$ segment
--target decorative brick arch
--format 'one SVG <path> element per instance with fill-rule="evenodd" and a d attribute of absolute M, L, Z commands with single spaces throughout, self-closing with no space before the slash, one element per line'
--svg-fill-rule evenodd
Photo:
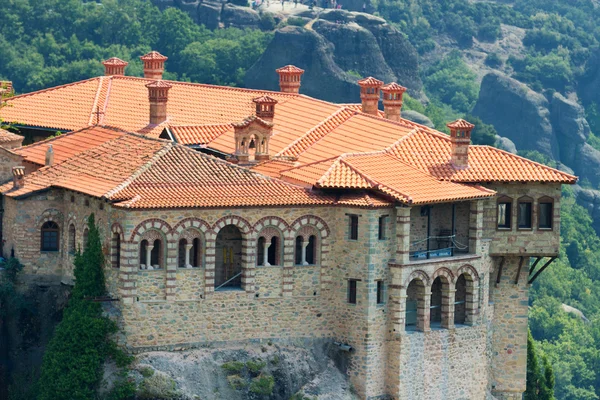
<path fill-rule="evenodd" d="M 172 229 L 168 223 L 160 219 L 149 219 L 142 222 L 136 226 L 132 233 L 130 237 L 130 242 L 135 243 L 139 243 L 142 239 L 147 237 L 143 237 L 148 230 L 156 230 L 162 232 L 164 236 L 162 239 L 164 240 L 171 231 Z"/>
<path fill-rule="evenodd" d="M 421 281 L 426 288 L 430 286 L 432 281 L 433 281 L 427 274 L 427 273 L 421 270 L 414 270 L 405 281 L 403 287 L 403 288 L 405 292 L 411 282 L 416 279 Z"/>
<path fill-rule="evenodd" d="M 478 283 L 479 281 L 479 275 L 476 269 L 472 266 L 468 264 L 465 264 L 458 269 L 456 273 L 456 277 L 460 277 L 463 273 L 470 278 L 473 282 Z"/>
<path fill-rule="evenodd" d="M 38 218 L 38 224 L 40 228 L 44 223 L 51 221 L 56 223 L 60 226 L 63 223 L 64 217 L 63 213 L 57 209 L 51 208 L 52 209 L 47 209 L 41 213 L 39 217 Z"/>
<path fill-rule="evenodd" d="M 330 229 L 325 221 L 319 217 L 312 215 L 307 215 L 298 218 L 290 225 L 290 229 L 294 232 L 294 237 L 298 235 L 302 228 L 306 226 L 311 226 L 315 227 L 318 233 L 321 240 L 324 240 L 329 237 L 330 233 Z"/>
<path fill-rule="evenodd" d="M 208 223 L 203 220 L 196 218 L 187 218 L 182 220 L 175 225 L 171 231 L 167 236 L 169 240 L 177 240 L 181 238 L 186 238 L 185 233 L 187 231 L 193 229 L 200 233 L 204 237 L 207 233 L 211 231 L 211 227 Z"/>
<path fill-rule="evenodd" d="M 123 239 L 124 241 L 124 231 L 122 227 L 119 223 L 113 223 L 113 224 L 111 227 L 111 235 L 115 233 L 118 233 L 122 241 Z"/>
<path fill-rule="evenodd" d="M 245 219 L 235 215 L 234 215 L 221 218 L 214 223 L 212 228 L 215 235 L 223 228 L 229 225 L 233 225 L 237 227 L 240 231 L 243 237 L 248 240 L 253 231 L 251 224 Z"/>
<path fill-rule="evenodd" d="M 282 237 L 289 238 L 291 233 L 289 223 L 288 225 L 286 221 L 279 217 L 271 216 L 269 217 L 265 217 L 256 222 L 252 229 L 257 233 L 257 237 L 261 236 L 261 231 L 267 227 L 271 227 L 281 231 Z"/>
<path fill-rule="evenodd" d="M 435 271 L 431 278 L 431 282 L 435 281 L 435 279 L 439 277 L 443 279 L 441 280 L 446 283 L 454 283 L 455 281 L 455 277 L 451 270 L 445 267 L 441 267 Z"/>

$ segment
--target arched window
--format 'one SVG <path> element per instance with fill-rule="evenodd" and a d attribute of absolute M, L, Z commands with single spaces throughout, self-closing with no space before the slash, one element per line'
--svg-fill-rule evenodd
<path fill-rule="evenodd" d="M 42 225 L 41 232 L 41 251 L 45 251 L 50 252 L 59 250 L 59 228 L 57 224 L 53 221 L 47 221 Z"/>
<path fill-rule="evenodd" d="M 434 279 L 431 289 L 430 312 L 430 325 L 435 326 L 437 325 L 443 328 L 451 328 L 455 320 L 451 319 L 451 313 L 454 309 L 451 309 L 450 300 L 449 281 L 447 277 L 442 275 Z"/>
<path fill-rule="evenodd" d="M 140 266 L 144 268 L 147 267 L 148 261 L 147 252 L 148 254 L 148 240 L 145 240 L 145 239 L 141 241 L 140 246 Z"/>
<path fill-rule="evenodd" d="M 112 266 L 115 268 L 120 268 L 121 248 L 121 238 L 119 233 L 118 232 L 114 232 L 113 231 L 111 243 L 112 253 L 111 259 L 112 257 Z"/>
<path fill-rule="evenodd" d="M 215 290 L 229 288 L 241 288 L 242 284 L 241 274 L 242 272 L 242 235 L 238 227 L 231 225 L 227 225 L 218 232 L 216 240 L 215 275 Z"/>
<path fill-rule="evenodd" d="M 458 277 L 456 284 L 456 287 L 454 309 L 454 316 L 455 324 L 465 324 L 466 318 L 466 289 L 467 291 L 465 274 L 463 274 Z"/>
<path fill-rule="evenodd" d="M 271 265 L 279 265 L 279 239 L 277 236 L 273 236 L 270 241 L 270 244 L 268 248 L 268 252 L 267 256 L 268 262 Z"/>
<path fill-rule="evenodd" d="M 266 261 L 265 248 L 266 241 L 265 237 L 261 237 L 258 239 L 257 246 L 257 264 L 258 266 L 262 266 L 266 265 Z"/>
<path fill-rule="evenodd" d="M 162 241 L 159 239 L 155 239 L 153 243 L 153 247 L 151 251 L 151 264 L 153 268 L 160 268 L 162 263 L 161 264 L 162 245 Z"/>
<path fill-rule="evenodd" d="M 201 267 L 202 261 L 202 251 L 201 242 L 200 238 L 197 237 L 193 239 L 192 244 L 192 266 L 195 267 Z"/>
<path fill-rule="evenodd" d="M 68 252 L 73 255 L 76 251 L 76 229 L 74 224 L 70 224 L 69 229 L 69 230 Z"/>
<path fill-rule="evenodd" d="M 512 229 L 512 198 L 505 196 L 503 196 L 498 199 L 497 206 L 497 229 Z"/>
<path fill-rule="evenodd" d="M 424 309 L 425 293 L 425 287 L 422 281 L 418 279 L 413 279 L 407 287 L 407 293 L 405 313 L 405 330 L 413 330 L 417 329 L 422 330 L 424 329 L 422 310 Z"/>
<path fill-rule="evenodd" d="M 84 228 L 83 235 L 83 248 L 84 250 L 87 246 L 88 242 L 88 238 L 89 232 L 88 228 Z"/>
<path fill-rule="evenodd" d="M 554 210 L 554 200 L 550 197 L 541 197 L 538 202 L 538 229 L 543 230 L 553 230 Z"/>
<path fill-rule="evenodd" d="M 257 266 L 267 266 L 280 265 L 280 242 L 279 233 L 275 233 L 276 231 L 272 228 L 268 228 L 262 232 L 265 236 L 260 236 L 257 242 Z"/>
<path fill-rule="evenodd" d="M 189 259 L 187 259 L 189 252 L 187 248 L 187 241 L 185 238 L 179 240 L 178 253 L 178 264 L 179 268 L 186 268 L 189 263 Z"/>
<path fill-rule="evenodd" d="M 518 225 L 518 229 L 532 229 L 533 219 L 533 199 L 529 197 L 525 196 L 518 199 L 518 211 L 517 215 Z"/>
<path fill-rule="evenodd" d="M 316 236 L 312 234 L 309 238 L 309 241 L 306 250 L 306 261 L 309 265 L 313 265 L 316 264 Z"/>
<path fill-rule="evenodd" d="M 295 264 L 298 265 L 302 265 L 303 261 L 302 256 L 304 245 L 304 238 L 301 236 L 297 236 L 295 242 Z"/>

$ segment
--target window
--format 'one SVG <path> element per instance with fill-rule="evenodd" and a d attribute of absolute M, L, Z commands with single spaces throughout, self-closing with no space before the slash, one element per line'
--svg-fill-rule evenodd
<path fill-rule="evenodd" d="M 121 248 L 121 240 L 120 235 L 118 232 L 114 232 L 112 236 L 112 266 L 115 268 L 120 268 Z"/>
<path fill-rule="evenodd" d="M 357 280 L 353 279 L 349 279 L 348 282 L 348 293 L 347 300 L 349 304 L 356 304 L 357 302 Z"/>
<path fill-rule="evenodd" d="M 201 250 L 202 252 L 201 246 L 201 242 L 200 238 L 197 237 L 193 239 L 192 244 L 193 244 L 192 251 L 192 266 L 195 267 L 200 267 L 201 265 Z"/>
<path fill-rule="evenodd" d="M 306 248 L 306 261 L 309 265 L 313 265 L 316 264 L 315 252 L 316 248 L 316 236 L 312 234 L 309 238 L 309 240 L 308 244 Z"/>
<path fill-rule="evenodd" d="M 379 217 L 378 236 L 378 240 L 383 240 L 387 239 L 386 233 L 387 227 L 387 220 L 388 216 L 387 215 Z"/>
<path fill-rule="evenodd" d="M 70 202 L 73 203 L 75 202 L 75 196 L 71 196 L 70 198 Z"/>
<path fill-rule="evenodd" d="M 85 199 L 85 202 L 84 203 L 86 207 L 89 207 L 90 206 L 90 202 L 89 199 Z"/>
<path fill-rule="evenodd" d="M 187 244 L 187 240 L 185 239 L 180 239 L 178 249 L 178 264 L 179 268 L 184 268 L 187 266 L 186 262 L 188 261 L 186 257 L 190 257 L 185 253 L 188 253 Z"/>
<path fill-rule="evenodd" d="M 271 238 L 270 243 L 271 243 L 269 247 L 268 248 L 267 256 L 267 260 L 270 265 L 278 265 L 278 258 L 279 238 L 275 236 Z"/>
<path fill-rule="evenodd" d="M 352 240 L 358 240 L 358 215 L 349 215 L 349 239 Z"/>
<path fill-rule="evenodd" d="M 310 235 L 308 239 L 308 244 L 303 236 L 297 236 L 295 244 L 295 265 L 312 265 L 316 264 L 317 260 L 316 246 L 317 244 L 317 237 L 314 235 Z"/>
<path fill-rule="evenodd" d="M 83 248 L 85 249 L 87 247 L 88 241 L 88 232 L 89 234 L 88 228 L 85 228 L 83 232 Z"/>
<path fill-rule="evenodd" d="M 59 251 L 59 228 L 57 224 L 53 221 L 49 221 L 44 223 L 41 229 L 41 251 Z"/>
<path fill-rule="evenodd" d="M 498 200 L 497 219 L 497 227 L 500 229 L 511 229 L 512 204 L 511 199 L 505 197 Z"/>
<path fill-rule="evenodd" d="M 76 251 L 76 229 L 73 223 L 69 227 L 69 233 L 68 252 L 73 255 Z"/>
<path fill-rule="evenodd" d="M 146 266 L 147 264 L 147 256 L 148 244 L 148 240 L 142 240 L 142 242 L 140 244 L 140 264 Z"/>
<path fill-rule="evenodd" d="M 384 281 L 380 280 L 378 280 L 377 282 L 376 280 L 377 286 L 377 304 L 384 304 Z"/>
<path fill-rule="evenodd" d="M 304 243 L 304 239 L 301 235 L 296 237 L 295 248 L 295 264 L 300 266 L 303 262 L 302 258 Z"/>
<path fill-rule="evenodd" d="M 265 245 L 266 241 L 265 237 L 261 237 L 258 239 L 257 248 L 257 265 L 260 266 L 264 266 L 265 264 Z"/>
<path fill-rule="evenodd" d="M 517 215 L 518 223 L 518 229 L 532 229 L 532 200 L 528 198 L 524 199 L 520 199 L 518 203 L 518 217 Z"/>
<path fill-rule="evenodd" d="M 105 203 L 101 202 L 99 204 L 99 209 L 102 210 L 104 209 L 104 204 Z"/>
<path fill-rule="evenodd" d="M 538 207 L 538 229 L 546 229 L 551 230 L 553 227 L 553 202 L 549 199 L 540 199 Z"/>
<path fill-rule="evenodd" d="M 153 267 L 160 268 L 161 244 L 162 244 L 160 239 L 156 239 L 153 244 L 153 247 L 151 251 L 151 264 Z"/>

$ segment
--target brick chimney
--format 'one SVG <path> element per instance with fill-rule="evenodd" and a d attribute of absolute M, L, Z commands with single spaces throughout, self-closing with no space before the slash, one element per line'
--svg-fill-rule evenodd
<path fill-rule="evenodd" d="M 24 185 L 25 171 L 25 167 L 21 166 L 16 166 L 12 168 L 13 180 L 13 185 L 14 189 L 18 189 L 23 187 Z"/>
<path fill-rule="evenodd" d="M 474 127 L 474 125 L 462 119 L 457 120 L 446 125 L 451 130 L 451 162 L 454 167 L 458 169 L 464 169 L 468 167 L 468 155 L 471 133 Z"/>
<path fill-rule="evenodd" d="M 45 157 L 45 166 L 52 166 L 54 163 L 54 153 L 53 149 L 52 144 L 50 144 L 47 149 Z"/>
<path fill-rule="evenodd" d="M 380 97 L 380 89 L 384 82 L 372 77 L 367 77 L 367 78 L 359 80 L 358 83 L 360 87 L 360 96 L 362 104 L 362 112 L 373 115 L 378 115 L 378 104 Z"/>
<path fill-rule="evenodd" d="M 158 80 L 147 84 L 148 92 L 150 116 L 149 120 L 150 124 L 157 125 L 163 122 L 167 119 L 167 111 L 168 93 L 172 85 L 162 80 Z"/>
<path fill-rule="evenodd" d="M 271 122 L 273 121 L 275 110 L 275 106 L 278 102 L 278 101 L 268 96 L 263 96 L 252 99 L 256 106 L 256 110 L 255 115 L 260 118 L 266 121 Z"/>
<path fill-rule="evenodd" d="M 9 96 L 13 94 L 13 86 L 12 81 L 0 81 L 0 98 L 7 96 Z"/>
<path fill-rule="evenodd" d="M 105 76 L 121 75 L 120 76 L 124 75 L 125 68 L 129 63 L 116 57 L 112 57 L 102 62 L 105 68 Z"/>
<path fill-rule="evenodd" d="M 292 65 L 288 65 L 283 67 L 276 70 L 279 76 L 279 83 L 281 92 L 292 93 L 298 93 L 301 85 L 301 77 L 305 71 L 304 70 Z"/>
<path fill-rule="evenodd" d="M 155 51 L 153 51 L 139 58 L 144 62 L 144 77 L 148 79 L 161 80 L 164 70 L 164 64 L 168 57 L 162 55 Z"/>
<path fill-rule="evenodd" d="M 395 82 L 389 84 L 382 87 L 381 90 L 383 94 L 383 104 L 384 108 L 385 118 L 395 121 L 399 121 L 401 117 L 401 110 L 403 102 L 403 94 L 406 90 L 406 88 L 400 85 Z"/>

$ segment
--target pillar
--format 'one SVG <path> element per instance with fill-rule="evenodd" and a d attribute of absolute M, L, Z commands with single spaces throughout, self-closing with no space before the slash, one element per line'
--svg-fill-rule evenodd
<path fill-rule="evenodd" d="M 455 295 L 456 289 L 444 289 L 443 287 L 442 292 L 441 317 L 441 327 L 445 329 L 454 329 L 454 321 Z"/>
<path fill-rule="evenodd" d="M 396 207 L 396 242 L 395 263 L 401 265 L 408 264 L 410 256 L 410 215 L 411 207 Z"/>

